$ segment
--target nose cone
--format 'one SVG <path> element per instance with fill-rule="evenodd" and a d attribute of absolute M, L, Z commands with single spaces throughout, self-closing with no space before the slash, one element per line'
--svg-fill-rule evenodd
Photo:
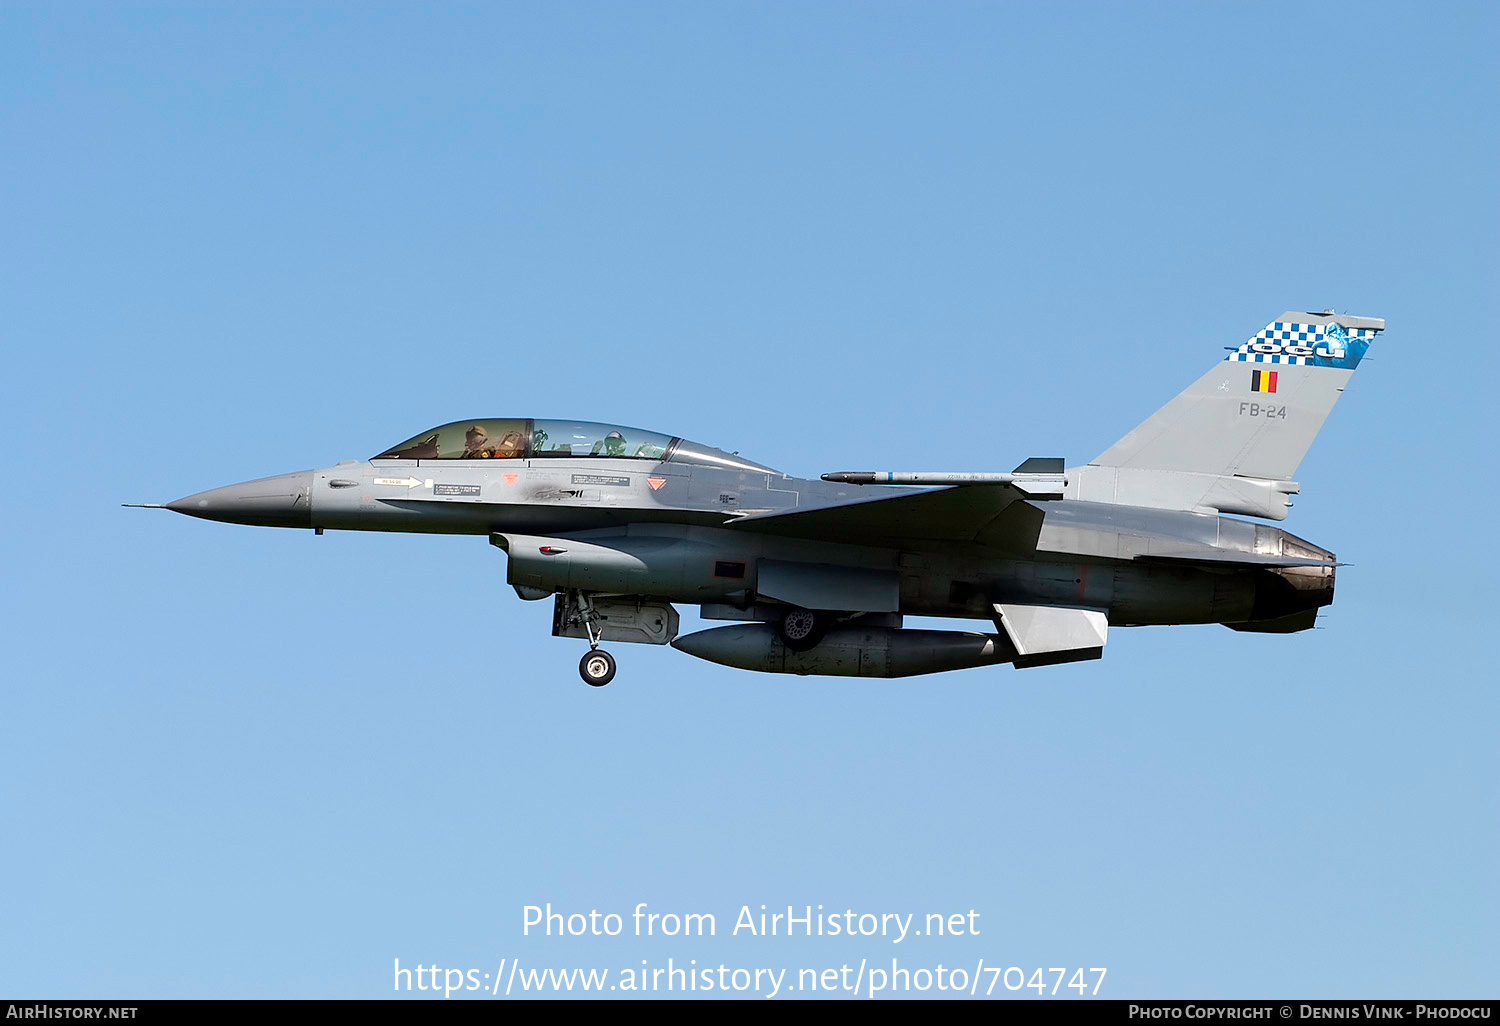
<path fill-rule="evenodd" d="M 311 470 L 259 479 L 201 492 L 166 504 L 166 508 L 185 514 L 205 519 L 248 525 L 284 527 L 311 527 L 310 497 L 313 474 Z"/>

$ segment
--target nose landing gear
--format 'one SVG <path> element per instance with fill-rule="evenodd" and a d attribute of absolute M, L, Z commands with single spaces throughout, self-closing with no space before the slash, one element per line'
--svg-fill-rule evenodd
<path fill-rule="evenodd" d="M 581 619 L 588 635 L 590 649 L 580 661 L 579 672 L 584 682 L 594 687 L 602 687 L 611 682 L 615 675 L 617 667 L 614 656 L 598 647 L 602 634 L 598 625 L 599 615 L 586 593 L 579 592 L 577 602 Z"/>
<path fill-rule="evenodd" d="M 599 648 L 601 641 L 666 645 L 676 638 L 679 624 L 678 614 L 670 603 L 649 597 L 566 589 L 554 593 L 553 636 L 587 640 L 590 650 L 580 663 L 580 676 L 589 686 L 602 687 L 614 679 L 616 666 L 614 658 Z"/>

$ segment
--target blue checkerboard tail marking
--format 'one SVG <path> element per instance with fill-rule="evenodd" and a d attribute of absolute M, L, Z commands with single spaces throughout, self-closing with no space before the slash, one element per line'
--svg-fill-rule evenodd
<path fill-rule="evenodd" d="M 1344 325 L 1330 314 L 1312 315 L 1283 314 L 1283 320 L 1274 321 L 1231 352 L 1226 359 L 1231 362 L 1300 366 L 1304 365 L 1353 369 L 1359 364 L 1370 344 L 1382 328 L 1365 324 L 1370 318 L 1343 318 L 1360 324 Z"/>

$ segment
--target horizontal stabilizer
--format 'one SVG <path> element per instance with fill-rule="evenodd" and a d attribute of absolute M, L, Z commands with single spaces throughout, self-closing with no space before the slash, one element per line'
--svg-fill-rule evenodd
<path fill-rule="evenodd" d="M 995 603 L 993 607 L 997 625 L 1007 634 L 1018 654 L 1013 664 L 1019 668 L 1101 658 L 1107 639 L 1108 619 L 1105 611 L 1097 609 Z"/>
<path fill-rule="evenodd" d="M 1278 618 L 1240 623 L 1227 623 L 1223 625 L 1235 631 L 1253 633 L 1273 633 L 1277 634 L 1294 633 L 1314 628 L 1319 609 L 1307 609 Z"/>
<path fill-rule="evenodd" d="M 1024 474 L 1060 476 L 1064 474 L 1065 462 L 1064 458 L 1049 458 L 1031 457 L 1015 468 L 1014 473 L 1018 475 Z"/>

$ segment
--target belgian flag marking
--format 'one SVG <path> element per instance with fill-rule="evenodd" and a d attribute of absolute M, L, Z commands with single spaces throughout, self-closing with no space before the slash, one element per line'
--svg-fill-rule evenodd
<path fill-rule="evenodd" d="M 1252 372 L 1251 392 L 1273 393 L 1277 392 L 1277 382 L 1278 372 L 1256 370 Z"/>

